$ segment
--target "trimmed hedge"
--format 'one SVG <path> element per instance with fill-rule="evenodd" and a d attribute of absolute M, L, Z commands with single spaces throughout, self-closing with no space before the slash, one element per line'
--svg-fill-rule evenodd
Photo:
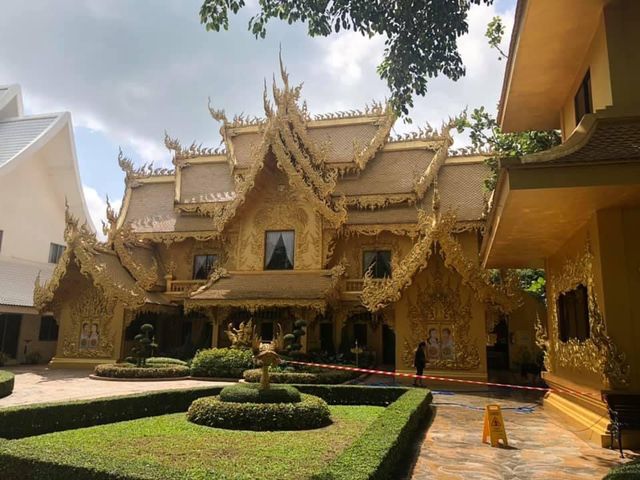
<path fill-rule="evenodd" d="M 197 424 L 212 427 L 242 430 L 264 431 L 287 430 L 303 430 L 322 427 L 331 424 L 330 411 L 326 402 L 319 397 L 303 394 L 299 403 L 241 403 L 221 401 L 219 396 L 206 397 L 193 401 L 187 413 L 187 420 Z"/>
<path fill-rule="evenodd" d="M 6 371 L 0 371 L 0 398 L 6 397 L 12 393 L 14 387 L 14 383 L 15 379 L 13 373 Z"/>
<path fill-rule="evenodd" d="M 334 371 L 303 372 L 271 371 L 269 375 L 271 383 L 286 384 L 340 384 L 352 379 L 356 376 L 353 372 L 336 370 Z M 256 383 L 260 382 L 261 374 L 261 369 L 244 370 L 243 377 L 247 382 Z"/>
<path fill-rule="evenodd" d="M 185 412 L 196 398 L 221 394 L 222 387 L 201 387 L 185 390 L 173 390 L 87 400 L 54 403 L 36 404 L 0 409 L 0 438 L 11 439 L 122 421 L 170 413 Z M 302 393 L 316 396 L 321 398 L 331 405 L 369 405 L 386 406 L 393 402 L 410 389 L 403 387 L 373 387 L 350 385 L 293 385 Z"/>
<path fill-rule="evenodd" d="M 120 364 L 107 364 L 97 365 L 94 370 L 94 374 L 99 377 L 116 378 L 144 379 L 186 377 L 191 373 L 189 367 L 180 365 L 158 365 L 146 367 L 140 367 L 126 363 Z"/>
<path fill-rule="evenodd" d="M 360 405 L 387 406 L 394 402 L 410 389 L 403 387 L 375 387 L 359 385 L 294 385 L 300 392 L 320 397 L 324 399 L 329 405 Z"/>
<path fill-rule="evenodd" d="M 630 462 L 614 467 L 602 480 L 640 480 L 640 459 L 637 459 Z"/>
<path fill-rule="evenodd" d="M 201 397 L 220 394 L 221 387 L 205 387 L 188 390 L 174 390 L 88 400 L 54 403 L 37 404 L 0 409 L 0 438 L 13 439 L 53 432 L 80 428 L 166 414 L 186 411 L 194 400 Z"/>
<path fill-rule="evenodd" d="M 151 357 L 146 359 L 146 365 L 177 365 L 188 366 L 187 362 L 179 359 L 167 357 Z"/>
<path fill-rule="evenodd" d="M 240 383 L 235 385 L 224 387 L 219 396 L 221 401 L 225 402 L 246 403 L 296 403 L 301 401 L 301 396 L 299 391 L 295 388 L 288 385 L 272 385 L 268 390 L 261 390 L 257 384 L 244 384 Z"/>
<path fill-rule="evenodd" d="M 313 476 L 312 480 L 392 480 L 400 477 L 399 472 L 407 463 L 414 449 L 414 443 L 423 430 L 434 417 L 430 405 L 432 398 L 431 392 L 421 389 L 411 389 L 405 393 L 379 416 L 352 445 L 343 452 L 319 474 Z"/>
<path fill-rule="evenodd" d="M 243 371 L 254 367 L 252 350 L 245 349 L 223 348 L 214 348 L 198 351 L 192 361 L 191 366 L 191 375 L 195 377 L 242 378 Z"/>

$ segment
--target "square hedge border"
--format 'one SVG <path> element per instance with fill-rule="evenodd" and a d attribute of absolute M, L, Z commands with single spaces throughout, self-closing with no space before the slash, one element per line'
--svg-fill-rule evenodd
<path fill-rule="evenodd" d="M 157 392 L 74 402 L 31 405 L 0 410 L 0 478 L 8 480 L 17 479 L 24 480 L 44 478 L 51 480 L 74 478 L 97 480 L 137 480 L 139 477 L 75 466 L 48 462 L 29 457 L 21 457 L 2 452 L 2 443 L 8 440 L 58 431 L 73 429 L 186 411 L 193 400 L 205 396 L 217 395 L 222 387 L 205 387 L 194 389 Z M 344 385 L 295 385 L 303 393 L 319 396 L 332 405 L 375 405 L 387 407 L 353 444 L 340 454 L 321 471 L 313 476 L 310 480 L 384 480 L 397 478 L 397 473 L 413 456 L 415 443 L 433 419 L 432 394 L 427 390 L 398 387 L 375 387 Z"/>
<path fill-rule="evenodd" d="M 6 371 L 0 371 L 0 398 L 3 398 L 11 394 L 14 388 L 14 384 L 15 378 L 13 373 Z"/>

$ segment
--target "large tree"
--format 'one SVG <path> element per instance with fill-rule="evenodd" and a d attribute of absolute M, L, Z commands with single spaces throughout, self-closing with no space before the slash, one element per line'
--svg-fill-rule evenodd
<path fill-rule="evenodd" d="M 267 21 L 274 18 L 290 23 L 307 22 L 309 36 L 326 36 L 341 30 L 351 30 L 367 36 L 381 35 L 385 37 L 384 59 L 378 67 L 378 73 L 387 83 L 391 92 L 390 102 L 396 113 L 406 115 L 413 104 L 413 95 L 426 95 L 428 79 L 443 74 L 455 81 L 466 73 L 457 45 L 457 39 L 468 32 L 467 14 L 472 5 L 491 5 L 494 0 L 404 0 L 400 1 L 382 0 L 259 0 L 260 11 L 249 20 L 249 29 L 255 36 L 265 38 Z M 229 29 L 229 13 L 237 14 L 245 5 L 245 0 L 205 0 L 200 11 L 201 21 L 209 30 Z"/>

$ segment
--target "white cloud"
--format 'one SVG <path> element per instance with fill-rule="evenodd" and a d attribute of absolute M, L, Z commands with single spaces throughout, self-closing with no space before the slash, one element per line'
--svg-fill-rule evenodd
<path fill-rule="evenodd" d="M 363 81 L 363 72 L 368 74 L 372 67 L 377 66 L 383 58 L 384 40 L 382 36 L 367 37 L 355 32 L 345 32 L 330 38 L 325 46 L 324 63 L 333 80 L 350 86 Z"/>
<path fill-rule="evenodd" d="M 95 228 L 97 236 L 100 240 L 104 240 L 105 238 L 102 232 L 102 222 L 106 220 L 106 211 L 107 205 L 105 199 L 101 198 L 97 191 L 93 188 L 83 184 L 83 190 L 87 207 Z M 110 200 L 113 209 L 118 212 L 122 203 L 121 200 Z"/>

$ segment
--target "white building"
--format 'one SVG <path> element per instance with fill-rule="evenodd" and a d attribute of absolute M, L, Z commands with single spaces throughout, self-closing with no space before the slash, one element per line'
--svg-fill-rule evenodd
<path fill-rule="evenodd" d="M 69 112 L 35 115 L 23 115 L 21 88 L 17 85 L 0 86 L 0 353 L 12 360 L 25 361 L 25 352 L 39 352 L 42 362 L 54 355 L 57 336 L 57 325 L 52 317 L 40 316 L 33 307 L 33 289 L 38 272 L 43 280 L 51 275 L 54 265 L 64 248 L 65 197 L 69 205 L 71 212 L 83 221 L 89 218 L 79 177 L 71 119 Z"/>

